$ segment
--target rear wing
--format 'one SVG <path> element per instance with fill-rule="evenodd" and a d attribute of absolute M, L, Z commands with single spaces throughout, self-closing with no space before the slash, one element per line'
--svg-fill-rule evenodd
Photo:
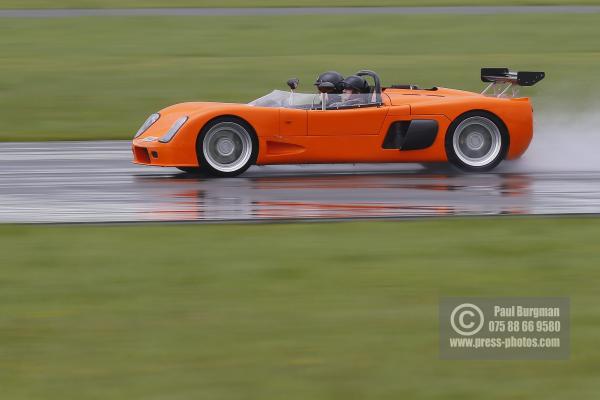
<path fill-rule="evenodd" d="M 492 90 L 491 96 L 500 97 L 505 96 L 510 89 L 512 89 L 511 95 L 514 97 L 518 95 L 519 87 L 524 86 L 532 86 L 546 77 L 544 72 L 539 72 L 521 71 L 517 72 L 511 71 L 507 68 L 481 68 L 481 78 L 482 82 L 489 83 L 482 93 L 486 95 L 491 88 Z"/>

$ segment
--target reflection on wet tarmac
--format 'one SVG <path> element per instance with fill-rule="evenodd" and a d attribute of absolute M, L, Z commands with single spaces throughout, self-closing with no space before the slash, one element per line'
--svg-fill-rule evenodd
<path fill-rule="evenodd" d="M 230 179 L 215 179 L 187 175 L 170 168 L 148 168 L 131 165 L 127 142 L 74 142 L 45 144 L 5 144 L 0 147 L 0 222 L 110 222 L 133 221 L 194 221 L 376 218 L 465 215 L 600 213 L 600 172 L 538 173 L 513 172 L 467 175 L 447 171 L 433 173 L 417 165 L 363 165 L 254 167 L 241 177 Z"/>
<path fill-rule="evenodd" d="M 380 218 L 469 214 L 526 213 L 525 209 L 517 202 L 499 200 L 504 197 L 527 195 L 527 176 L 512 175 L 486 176 L 484 180 L 468 182 L 459 176 L 419 174 L 412 171 L 405 173 L 358 174 L 354 171 L 345 176 L 338 173 L 329 176 L 291 175 L 270 177 L 254 176 L 229 180 L 198 178 L 190 176 L 183 179 L 176 176 L 137 176 L 138 181 L 150 181 L 167 185 L 175 178 L 178 187 L 188 185 L 192 189 L 173 192 L 170 196 L 180 208 L 171 212 L 162 209 L 153 213 L 158 219 L 216 220 L 223 219 L 301 219 Z"/>

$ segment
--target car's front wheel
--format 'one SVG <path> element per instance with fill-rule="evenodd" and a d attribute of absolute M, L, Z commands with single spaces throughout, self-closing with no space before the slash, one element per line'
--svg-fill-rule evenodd
<path fill-rule="evenodd" d="M 253 130 L 248 123 L 240 119 L 229 117 L 224 117 L 212 121 L 203 128 L 197 143 L 197 151 L 200 165 L 202 170 L 210 175 L 228 177 L 239 175 L 245 171 L 256 162 L 258 151 L 258 142 Z"/>
<path fill-rule="evenodd" d="M 474 111 L 462 115 L 452 122 L 448 130 L 445 143 L 447 157 L 452 164 L 462 170 L 472 172 L 485 172 L 493 169 L 505 158 L 509 143 L 509 137 L 505 127 L 501 120 L 493 114 L 482 111 Z"/>

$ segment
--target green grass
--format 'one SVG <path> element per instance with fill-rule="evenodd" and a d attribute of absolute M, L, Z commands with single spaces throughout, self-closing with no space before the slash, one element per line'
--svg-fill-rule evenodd
<path fill-rule="evenodd" d="M 477 5 L 568 5 L 572 4 L 581 5 L 600 4 L 600 0 L 577 0 L 573 1 L 565 0 L 464 0 L 348 0 L 0 0 L 0 8 L 116 8 L 139 7 L 300 7 L 315 6 L 319 7 L 336 6 L 438 6 Z"/>
<path fill-rule="evenodd" d="M 598 303 L 600 218 L 558 219 L 489 219 L 323 224 L 226 225 L 216 226 L 42 227 L 0 226 L 0 386 L 5 399 L 309 399 L 548 399 L 599 398 L 600 388 L 596 367 L 599 363 L 600 307 Z M 569 361 L 441 361 L 438 356 L 437 305 L 440 296 L 570 296 L 572 307 L 572 355 Z"/>
<path fill-rule="evenodd" d="M 413 83 L 425 86 L 434 85 L 480 90 L 479 71 L 480 66 L 509 66 L 516 69 L 545 70 L 549 76 L 539 85 L 523 92 L 534 96 L 538 109 L 550 103 L 573 108 L 572 102 L 583 104 L 597 93 L 600 83 L 597 72 L 600 61 L 600 14 L 586 15 L 523 15 L 483 16 L 430 15 L 409 17 L 395 15 L 369 16 L 239 17 L 176 17 L 29 19 L 3 19 L 0 28 L 0 140 L 95 139 L 130 138 L 148 114 L 170 104 L 190 100 L 204 100 L 246 102 L 276 88 L 283 88 L 288 77 L 299 76 L 302 90 L 313 91 L 312 83 L 319 72 L 329 69 L 350 73 L 365 67 L 379 71 L 385 83 Z"/>

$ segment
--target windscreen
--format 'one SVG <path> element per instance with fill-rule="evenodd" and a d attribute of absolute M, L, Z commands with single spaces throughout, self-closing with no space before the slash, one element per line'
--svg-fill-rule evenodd
<path fill-rule="evenodd" d="M 305 108 L 309 109 L 316 105 L 320 105 L 320 97 L 318 93 L 313 94 L 299 93 L 293 93 L 279 90 L 275 90 L 270 93 L 247 104 L 254 106 L 263 107 L 273 107 L 296 108 Z"/>
<path fill-rule="evenodd" d="M 349 94 L 345 93 L 339 94 L 324 94 L 316 93 L 312 94 L 302 93 L 295 93 L 278 90 L 276 90 L 247 104 L 254 106 L 263 107 L 277 107 L 307 109 L 322 109 L 324 101 L 326 109 L 340 109 L 374 105 L 376 101 L 375 95 L 371 93 L 359 94 Z"/>

